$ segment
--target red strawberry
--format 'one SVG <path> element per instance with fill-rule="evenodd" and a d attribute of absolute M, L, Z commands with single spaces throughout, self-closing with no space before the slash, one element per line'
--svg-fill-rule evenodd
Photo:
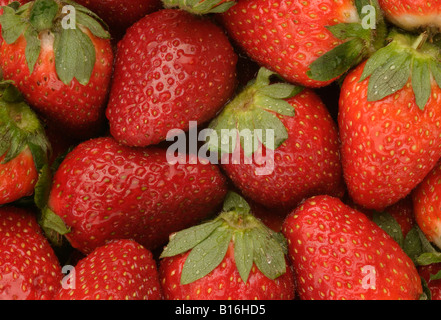
<path fill-rule="evenodd" d="M 168 244 L 161 255 L 160 276 L 165 299 L 172 300 L 293 300 L 295 295 L 295 285 L 292 271 L 285 257 L 285 242 L 281 234 L 270 230 L 257 220 L 250 212 L 250 208 L 243 198 L 231 192 L 227 195 L 222 213 L 215 219 L 204 224 L 195 226 L 172 235 Z"/>
<path fill-rule="evenodd" d="M 72 270 L 68 277 L 64 279 L 63 285 L 59 290 L 55 298 L 57 300 L 161 300 L 162 296 L 157 267 L 156 263 L 151 252 L 132 240 L 114 240 L 103 246 L 97 248 L 86 257 L 80 260 Z"/>
<path fill-rule="evenodd" d="M 33 194 L 40 177 L 42 182 L 46 179 L 51 179 L 44 173 L 47 168 L 49 149 L 49 143 L 43 127 L 40 122 L 39 118 L 23 100 L 17 89 L 8 83 L 4 82 L 0 84 L 0 135 L 1 139 L 0 146 L 0 205 L 12 202 Z"/>
<path fill-rule="evenodd" d="M 127 28 L 148 14 L 161 8 L 161 0 L 116 0 L 77 0 L 76 2 L 86 7 L 97 14 L 101 18 L 108 24 L 112 32 L 112 35 L 122 36 Z"/>
<path fill-rule="evenodd" d="M 369 209 L 382 210 L 408 195 L 423 179 L 436 164 L 441 155 L 441 114 L 438 109 L 441 99 L 441 72 L 438 49 L 429 43 L 424 43 L 424 36 L 417 38 L 409 35 L 392 32 L 390 45 L 376 52 L 367 62 L 360 65 L 347 75 L 341 89 L 339 121 L 343 170 L 349 193 L 356 203 Z"/>
<path fill-rule="evenodd" d="M 10 206 L 2 206 L 0 212 L 0 300 L 51 300 L 57 292 L 61 282 L 62 277 L 61 268 L 57 259 L 49 243 L 43 234 L 35 218 L 34 212 Z"/>
<path fill-rule="evenodd" d="M 49 218 L 59 216 L 70 230 L 66 236 L 74 248 L 87 253 L 113 239 L 132 238 L 148 249 L 152 249 L 166 242 L 170 233 L 188 227 L 213 213 L 221 203 L 226 193 L 226 181 L 216 166 L 202 162 L 194 156 L 189 157 L 187 164 L 172 164 L 168 162 L 167 151 L 159 148 L 143 149 L 134 149 L 118 144 L 113 138 L 105 137 L 88 140 L 80 144 L 66 156 L 54 176 L 53 184 L 45 214 Z"/>
<path fill-rule="evenodd" d="M 406 30 L 418 30 L 422 28 L 433 29 L 439 28 L 441 25 L 439 18 L 439 14 L 441 13 L 441 3 L 438 1 L 416 0 L 379 0 L 380 7 L 382 8 L 387 19 L 394 24 Z"/>
<path fill-rule="evenodd" d="M 95 19 L 93 13 L 74 3 L 75 12 L 64 13 L 65 3 L 52 0 L 37 0 L 17 10 L 4 6 L 4 13 L 0 18 L 4 40 L 0 48 L 0 63 L 5 79 L 12 80 L 32 107 L 49 120 L 61 127 L 68 134 L 84 139 L 100 133 L 105 123 L 104 111 L 113 63 L 113 54 L 109 39 L 110 35 Z M 20 19 L 21 16 L 29 16 L 29 19 Z M 77 19 L 69 19 L 74 14 Z M 77 21 L 74 26 L 72 21 Z"/>
<path fill-rule="evenodd" d="M 342 197 L 344 189 L 339 153 L 339 143 L 337 127 L 319 96 L 309 89 L 297 87 L 284 83 L 271 83 L 269 78 L 275 74 L 262 67 L 256 79 L 225 107 L 222 113 L 209 125 L 214 131 L 208 142 L 210 150 L 219 152 L 221 165 L 228 176 L 244 196 L 267 207 L 293 209 L 303 198 L 324 193 Z"/>
<path fill-rule="evenodd" d="M 240 46 L 245 50 L 250 57 L 261 65 L 279 74 L 288 81 L 311 87 L 322 87 L 329 84 L 382 45 L 385 27 L 378 9 L 377 16 L 378 24 L 375 29 L 371 28 L 363 28 L 360 22 L 364 16 L 361 5 L 358 9 L 352 0 L 299 1 L 259 0 L 242 0 L 222 15 L 223 24 L 232 38 Z"/>
<path fill-rule="evenodd" d="M 131 146 L 145 146 L 158 143 L 165 140 L 170 130 L 175 129 L 188 130 L 190 121 L 197 121 L 201 124 L 213 118 L 219 110 L 235 91 L 235 71 L 237 56 L 223 31 L 207 19 L 196 17 L 181 10 L 165 9 L 146 16 L 130 28 L 119 43 L 116 57 L 114 78 L 107 112 L 111 133 L 118 141 Z"/>
<path fill-rule="evenodd" d="M 345 205 L 338 199 L 327 196 L 317 196 L 307 200 L 291 213 L 284 222 L 283 233 L 288 241 L 289 254 L 295 270 L 299 296 L 305 300 L 313 299 L 322 300 L 357 300 L 361 299 L 372 300 L 417 300 L 422 293 L 421 282 L 416 268 L 412 261 L 389 235 L 363 214 Z"/>
<path fill-rule="evenodd" d="M 416 222 L 429 241 L 435 244 L 439 247 L 441 247 L 441 226 L 440 222 L 441 214 L 441 202 L 440 204 L 441 186 L 438 184 L 441 177 L 441 165 L 439 162 L 434 168 L 415 189 L 412 195 Z"/>
<path fill-rule="evenodd" d="M 436 264 L 431 264 L 424 266 L 419 266 L 418 269 L 419 275 L 424 279 L 427 284 L 427 286 L 430 291 L 430 300 L 441 300 L 441 280 L 440 275 L 441 267 L 441 263 L 434 263 Z"/>

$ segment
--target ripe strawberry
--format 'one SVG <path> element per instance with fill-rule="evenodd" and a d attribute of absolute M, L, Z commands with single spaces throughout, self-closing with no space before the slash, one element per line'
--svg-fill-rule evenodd
<path fill-rule="evenodd" d="M 40 178 L 42 183 L 46 179 L 50 179 L 45 174 L 47 167 L 49 148 L 49 143 L 44 130 L 37 116 L 23 100 L 20 94 L 14 86 L 6 82 L 0 83 L 0 135 L 1 139 L 0 146 L 0 204 L 10 203 L 22 198 L 32 195 Z"/>
<path fill-rule="evenodd" d="M 76 0 L 77 3 L 86 7 L 95 13 L 108 24 L 113 36 L 117 35 L 119 37 L 123 35 L 126 29 L 142 18 L 146 15 L 161 8 L 161 0 L 131 0 L 127 1 L 115 0 Z"/>
<path fill-rule="evenodd" d="M 434 263 L 436 264 L 431 264 L 424 266 L 418 266 L 418 272 L 422 279 L 424 279 L 427 284 L 427 286 L 430 291 L 430 300 L 441 300 L 441 280 L 440 275 L 441 267 L 441 263 Z"/>
<path fill-rule="evenodd" d="M 439 18 L 439 14 L 441 13 L 441 4 L 439 1 L 407 0 L 379 0 L 379 4 L 383 11 L 386 18 L 395 25 L 407 30 L 416 31 L 424 28 L 431 29 L 436 29 L 441 26 Z"/>
<path fill-rule="evenodd" d="M 262 0 L 242 0 L 222 15 L 223 24 L 231 37 L 250 57 L 261 65 L 279 74 L 288 81 L 310 87 L 322 87 L 328 85 L 377 49 L 382 46 L 386 27 L 381 18 L 380 10 L 377 9 L 377 20 L 373 19 L 371 28 L 363 28 L 361 22 L 366 17 L 362 10 L 365 4 L 373 5 L 375 1 L 357 1 L 357 4 L 352 0 L 298 1 Z"/>
<path fill-rule="evenodd" d="M 170 130 L 175 129 L 188 130 L 190 121 L 196 121 L 201 124 L 211 120 L 234 92 L 235 84 L 235 71 L 237 56 L 223 31 L 207 19 L 197 17 L 177 9 L 164 9 L 146 16 L 129 29 L 123 39 L 119 42 L 116 57 L 114 77 L 107 112 L 111 134 L 119 141 L 130 146 L 145 146 L 158 143 L 165 140 Z"/>
<path fill-rule="evenodd" d="M 5 79 L 13 81 L 30 105 L 47 119 L 56 124 L 68 134 L 84 139 L 100 133 L 105 123 L 104 108 L 106 101 L 113 61 L 113 54 L 109 39 L 110 35 L 99 23 L 96 16 L 85 8 L 74 3 L 50 0 L 36 0 L 25 5 L 16 10 L 10 7 L 4 7 L 4 13 L 0 18 L 0 23 L 3 29 L 2 33 L 4 40 L 0 48 L 0 64 Z M 67 3 L 75 8 L 75 12 L 65 11 Z M 75 19 L 70 18 L 75 13 Z M 72 21 L 77 21 L 74 26 Z"/>
<path fill-rule="evenodd" d="M 151 252 L 132 240 L 114 240 L 103 246 L 98 248 L 87 256 L 79 261 L 69 275 L 63 282 L 63 286 L 59 290 L 54 300 L 161 300 L 162 296 L 157 267 L 156 263 Z"/>
<path fill-rule="evenodd" d="M 171 236 L 169 244 L 165 248 L 161 256 L 160 269 L 160 276 L 165 300 L 171 300 L 293 300 L 295 295 L 295 285 L 292 271 L 285 257 L 285 240 L 281 235 L 267 228 L 250 213 L 250 208 L 243 198 L 230 191 L 225 201 L 222 213 L 213 220 L 176 233 Z"/>
<path fill-rule="evenodd" d="M 440 209 L 441 204 L 440 201 L 441 189 L 439 184 L 439 180 L 441 177 L 441 165 L 439 162 L 415 189 L 412 195 L 416 222 L 427 238 L 431 242 L 440 248 L 441 246 L 441 234 L 440 221 L 441 213 Z"/>
<path fill-rule="evenodd" d="M 208 143 L 210 150 L 220 153 L 221 167 L 244 196 L 268 208 L 293 209 L 303 198 L 324 193 L 341 197 L 344 192 L 344 188 L 339 153 L 339 143 L 337 127 L 320 98 L 311 89 L 296 87 L 286 83 L 271 83 L 270 77 L 276 75 L 263 67 L 254 81 L 226 106 L 220 115 L 211 122 L 210 127 L 213 131 Z"/>
<path fill-rule="evenodd" d="M 316 196 L 307 200 L 291 213 L 284 222 L 283 233 L 288 241 L 289 254 L 296 274 L 299 297 L 304 300 L 314 299 L 321 300 L 339 300 L 343 299 L 356 300 L 362 299 L 371 300 L 417 300 L 422 293 L 421 282 L 416 268 L 412 261 L 389 235 L 363 214 L 345 205 L 338 199 L 327 196 Z"/>
<path fill-rule="evenodd" d="M 61 268 L 57 259 L 49 243 L 42 233 L 40 228 L 35 218 L 34 212 L 16 207 L 10 206 L 2 206 L 0 212 L 0 300 L 51 300 L 58 290 L 62 277 Z"/>
<path fill-rule="evenodd" d="M 190 156 L 186 164 L 168 162 L 167 150 L 158 148 L 144 149 L 134 149 L 118 144 L 111 136 L 87 140 L 80 144 L 71 151 L 62 162 L 55 174 L 47 208 L 44 212 L 47 220 L 59 216 L 70 231 L 65 235 L 75 249 L 87 253 L 113 239 L 133 239 L 150 250 L 166 242 L 169 234 L 192 225 L 214 212 L 221 203 L 226 193 L 226 181 L 216 166 L 202 162 L 194 156 Z"/>
<path fill-rule="evenodd" d="M 409 35 L 391 32 L 391 43 L 386 47 L 376 52 L 367 62 L 360 65 L 347 75 L 341 89 L 339 121 L 343 170 L 349 193 L 354 202 L 369 209 L 382 210 L 408 195 L 423 179 L 436 164 L 441 155 L 441 114 L 438 110 L 441 97 L 441 72 L 438 49 L 429 43 L 424 43 L 424 36 L 416 38 Z"/>

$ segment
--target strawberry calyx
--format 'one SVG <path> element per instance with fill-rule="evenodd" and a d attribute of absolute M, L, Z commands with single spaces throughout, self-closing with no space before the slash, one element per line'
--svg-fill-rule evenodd
<path fill-rule="evenodd" d="M 252 155 L 257 149 L 260 143 L 266 147 L 273 150 L 279 147 L 288 137 L 288 133 L 279 116 L 294 116 L 295 112 L 294 107 L 284 100 L 293 97 L 302 91 L 303 87 L 283 82 L 272 82 L 270 77 L 278 77 L 277 74 L 265 68 L 261 68 L 258 73 L 257 77 L 249 82 L 242 92 L 226 105 L 222 111 L 209 125 L 210 132 L 208 136 L 208 147 L 210 151 L 222 154 L 235 152 L 237 143 L 240 143 L 246 156 Z M 269 135 L 269 130 L 274 135 Z"/>
<path fill-rule="evenodd" d="M 368 101 L 378 101 L 396 92 L 404 87 L 410 79 L 417 106 L 423 111 L 431 95 L 432 87 L 432 79 L 434 79 L 437 85 L 441 87 L 441 52 L 438 47 L 426 41 L 428 35 L 424 33 L 418 36 L 401 33 L 397 30 L 392 30 L 389 36 L 390 42 L 387 46 L 379 50 L 368 59 L 364 68 L 360 81 L 366 80 L 369 76 L 368 93 Z"/>
<path fill-rule="evenodd" d="M 0 23 L 2 27 L 2 37 L 7 44 L 13 44 L 23 35 L 26 41 L 26 62 L 31 75 L 37 62 L 42 47 L 47 41 L 42 39 L 51 39 L 54 47 L 56 72 L 60 80 L 67 85 L 75 78 L 80 84 L 85 85 L 89 83 L 96 59 L 95 47 L 87 31 L 99 38 L 109 39 L 110 35 L 104 22 L 96 14 L 84 7 L 70 0 L 36 0 L 20 6 L 15 2 L 2 8 L 4 13 L 0 17 Z M 45 37 L 41 36 L 45 32 Z"/>
<path fill-rule="evenodd" d="M 186 11 L 193 14 L 200 15 L 212 13 L 222 13 L 227 11 L 236 4 L 236 0 L 162 0 L 163 4 L 165 8 L 178 8 Z"/>
<path fill-rule="evenodd" d="M 285 238 L 279 233 L 274 232 L 251 214 L 251 210 L 247 202 L 240 196 L 234 192 L 229 192 L 226 197 L 222 211 L 214 220 L 171 234 L 169 242 L 159 258 L 173 257 L 190 251 L 184 264 L 181 277 L 181 284 L 189 284 L 207 275 L 223 261 L 231 241 L 234 246 L 234 258 L 237 269 L 242 279 L 246 283 L 252 268 L 253 264 L 269 279 L 275 279 L 282 275 L 286 272 L 286 261 L 287 247 Z"/>
<path fill-rule="evenodd" d="M 356 0 L 355 3 L 359 18 L 359 22 L 341 23 L 326 27 L 336 39 L 343 41 L 342 43 L 318 58 L 310 65 L 307 74 L 311 79 L 321 81 L 329 81 L 337 78 L 349 71 L 352 68 L 384 46 L 387 33 L 387 28 L 380 6 L 376 0 Z"/>

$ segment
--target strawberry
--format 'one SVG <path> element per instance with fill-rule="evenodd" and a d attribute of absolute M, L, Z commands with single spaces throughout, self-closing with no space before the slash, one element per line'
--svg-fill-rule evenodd
<path fill-rule="evenodd" d="M 425 41 L 425 34 L 417 38 L 413 36 L 392 31 L 390 35 L 390 45 L 377 51 L 371 58 L 357 67 L 348 74 L 342 86 L 339 107 L 339 122 L 343 170 L 349 194 L 356 203 L 369 209 L 381 210 L 404 198 L 417 186 L 436 164 L 441 155 L 441 113 L 437 110 L 441 97 L 441 76 L 439 62 L 441 58 L 436 47 Z"/>
<path fill-rule="evenodd" d="M 286 243 L 281 235 L 266 227 L 253 216 L 248 205 L 243 198 L 233 192 L 229 192 L 225 200 L 222 212 L 215 219 L 171 235 L 170 241 L 161 254 L 160 269 L 160 277 L 165 299 L 170 300 L 290 300 L 295 297 L 295 285 L 292 271 L 285 256 Z"/>
<path fill-rule="evenodd" d="M 386 18 L 395 25 L 403 29 L 413 31 L 424 29 L 430 30 L 439 28 L 441 25 L 438 17 L 441 12 L 441 5 L 439 1 L 407 0 L 379 0 L 379 5 L 384 12 L 385 18 Z"/>
<path fill-rule="evenodd" d="M 330 0 L 320 1 L 297 1 L 263 0 L 241 0 L 222 15 L 222 22 L 231 37 L 250 57 L 261 65 L 279 74 L 288 81 L 310 87 L 323 87 L 333 82 L 353 66 L 357 65 L 360 61 L 370 55 L 383 45 L 384 35 L 386 28 L 379 9 L 376 10 L 376 19 L 371 19 L 372 27 L 364 28 L 361 22 L 367 19 L 363 9 L 367 4 L 374 8 L 379 8 L 375 1 Z"/>
<path fill-rule="evenodd" d="M 130 28 L 118 45 L 116 56 L 114 79 L 111 89 L 107 113 L 111 133 L 119 142 L 132 146 L 147 146 L 164 141 L 171 129 L 188 130 L 190 121 L 196 121 L 202 124 L 212 119 L 234 92 L 237 56 L 223 31 L 208 19 L 197 17 L 177 9 L 164 9 L 146 16 Z"/>
<path fill-rule="evenodd" d="M 244 196 L 268 208 L 293 209 L 303 198 L 324 193 L 341 197 L 344 192 L 344 188 L 340 161 L 338 131 L 336 125 L 319 96 L 310 89 L 296 86 L 281 82 L 272 82 L 271 77 L 277 75 L 263 67 L 255 79 L 236 98 L 226 105 L 222 112 L 209 125 L 212 132 L 208 137 L 208 146 L 211 151 L 219 153 L 221 167 Z"/>
<path fill-rule="evenodd" d="M 15 87 L 6 81 L 0 84 L 0 135 L 1 139 L 0 146 L 0 204 L 10 203 L 33 194 L 39 180 L 42 183 L 48 182 L 48 158 L 50 146 L 43 127 L 39 119 L 29 106 L 24 102 L 22 97 Z"/>
<path fill-rule="evenodd" d="M 60 285 L 62 277 L 61 268 L 57 258 L 49 243 L 43 234 L 36 220 L 34 212 L 29 210 L 12 206 L 2 206 L 0 212 L 0 300 L 51 300 L 55 295 Z"/>
<path fill-rule="evenodd" d="M 162 296 L 157 267 L 156 263 L 151 252 L 132 240 L 113 240 L 105 245 L 97 248 L 91 253 L 79 261 L 75 266 L 72 273 L 63 280 L 63 285 L 57 293 L 54 300 L 161 300 Z"/>
<path fill-rule="evenodd" d="M 72 246 L 82 252 L 87 253 L 113 239 L 133 239 L 150 250 L 166 242 L 170 233 L 188 227 L 213 213 L 221 203 L 226 193 L 226 180 L 216 166 L 200 161 L 194 156 L 189 156 L 188 164 L 172 163 L 168 161 L 166 150 L 162 148 L 136 149 L 121 145 L 111 137 L 101 137 L 82 142 L 67 155 L 55 173 L 47 207 L 43 213 L 43 227 L 55 223 L 54 230 L 66 235 Z"/>
<path fill-rule="evenodd" d="M 390 236 L 362 213 L 347 206 L 339 199 L 328 196 L 317 196 L 306 200 L 288 216 L 283 225 L 283 233 L 288 242 L 289 255 L 295 271 L 299 297 L 304 300 L 316 299 L 321 300 L 361 300 L 414 300 L 419 298 L 422 293 L 422 285 L 416 268 L 413 262 Z"/>
<path fill-rule="evenodd" d="M 418 271 L 421 278 L 425 281 L 430 292 L 430 300 L 441 300 L 441 280 L 440 275 L 441 267 L 441 263 L 436 263 L 418 267 Z"/>
<path fill-rule="evenodd" d="M 4 41 L 0 48 L 0 65 L 3 71 L 3 77 L 7 80 L 12 80 L 22 93 L 29 104 L 39 113 L 70 135 L 83 139 L 99 134 L 103 130 L 105 123 L 104 108 L 108 93 L 113 61 L 113 54 L 110 42 L 110 35 L 101 25 L 97 16 L 82 6 L 69 1 L 65 2 L 52 0 L 35 0 L 19 8 L 3 7 L 4 12 L 0 19 Z"/>
<path fill-rule="evenodd" d="M 108 24 L 113 36 L 118 35 L 119 38 L 124 34 L 125 30 L 146 15 L 161 8 L 161 0 L 131 0 L 127 1 L 117 0 L 76 0 L 77 3 L 89 9 L 94 12 Z"/>

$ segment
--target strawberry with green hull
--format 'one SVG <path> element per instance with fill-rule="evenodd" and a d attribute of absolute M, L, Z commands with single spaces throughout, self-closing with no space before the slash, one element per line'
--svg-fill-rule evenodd
<path fill-rule="evenodd" d="M 235 89 L 237 56 L 223 30 L 206 18 L 194 16 L 184 11 L 176 9 L 164 9 L 146 16 L 130 28 L 118 45 L 113 83 L 111 88 L 110 99 L 106 112 L 112 136 L 122 143 L 132 146 L 148 146 L 165 140 L 171 129 L 189 130 L 190 121 L 197 121 L 200 126 L 213 118 L 233 94 Z"/>
<path fill-rule="evenodd" d="M 324 193 L 339 197 L 343 196 L 344 190 L 342 171 L 340 161 L 338 131 L 336 125 L 320 98 L 310 89 L 298 87 L 282 82 L 272 82 L 271 77 L 277 75 L 267 69 L 262 68 L 255 79 L 232 101 L 224 109 L 208 126 L 214 131 L 208 138 L 208 145 L 211 151 L 219 154 L 221 166 L 227 175 L 244 196 L 266 207 L 282 209 L 293 209 L 303 198 Z M 246 132 L 252 133 L 248 138 Z"/>
<path fill-rule="evenodd" d="M 101 133 L 105 125 L 104 109 L 109 88 L 113 62 L 113 54 L 109 39 L 110 35 L 100 23 L 100 19 L 89 10 L 71 1 L 37 0 L 15 9 L 11 7 L 3 7 L 4 12 L 0 19 L 2 30 L 3 42 L 0 48 L 0 65 L 3 71 L 3 77 L 7 80 L 12 80 L 22 93 L 29 104 L 40 114 L 61 128 L 69 135 L 84 139 Z M 73 5 L 76 19 L 68 18 L 74 13 L 66 13 L 61 9 L 66 5 Z M 72 21 L 77 21 L 74 26 Z"/>
<path fill-rule="evenodd" d="M 376 1 L 331 0 L 321 1 L 242 0 L 235 5 L 222 15 L 222 22 L 231 37 L 250 57 L 261 65 L 281 75 L 287 81 L 309 87 L 323 87 L 328 85 L 383 45 L 386 27 L 377 8 L 376 20 L 371 18 L 372 28 L 363 28 L 361 22 L 367 18 L 363 8 L 367 5 L 378 8 Z"/>
<path fill-rule="evenodd" d="M 225 200 L 223 209 L 219 216 L 213 220 L 190 228 L 171 235 L 170 241 L 161 255 L 160 268 L 160 277 L 165 300 L 292 300 L 295 296 L 295 286 L 293 273 L 285 256 L 286 252 L 286 244 L 282 234 L 274 232 L 253 216 L 249 206 L 242 197 L 233 192 L 229 192 Z"/>
<path fill-rule="evenodd" d="M 157 267 L 156 263 L 151 252 L 132 240 L 114 240 L 103 246 L 97 248 L 90 254 L 79 261 L 73 270 L 73 274 L 68 277 L 63 279 L 63 285 L 58 291 L 55 300 L 161 300 L 162 296 Z"/>
<path fill-rule="evenodd" d="M 296 274 L 299 297 L 304 300 L 314 299 L 320 300 L 418 300 L 422 292 L 422 285 L 416 268 L 413 262 L 393 239 L 383 230 L 363 214 L 345 205 L 338 199 L 327 196 L 316 196 L 305 201 L 288 216 L 283 225 L 283 233 L 288 242 L 289 255 Z"/>
<path fill-rule="evenodd" d="M 13 202 L 22 198 L 33 195 L 39 179 L 42 184 L 47 184 L 50 180 L 50 176 L 48 176 L 48 158 L 50 150 L 50 146 L 43 127 L 38 117 L 24 101 L 20 94 L 14 86 L 7 82 L 1 82 L 0 87 L 0 181 L 0 205 Z"/>
<path fill-rule="evenodd" d="M 89 140 L 81 143 L 70 152 L 59 166 L 54 177 L 47 208 L 43 213 L 42 225 L 46 228 L 51 228 L 65 235 L 75 249 L 87 253 L 113 239 L 133 239 L 150 250 L 162 245 L 167 241 L 169 234 L 192 225 L 214 213 L 221 204 L 226 193 L 226 180 L 217 167 L 194 156 L 190 156 L 186 164 L 172 164 L 167 160 L 167 150 L 154 147 L 145 149 L 134 149 L 120 144 L 111 137 L 103 137 Z"/>
<path fill-rule="evenodd" d="M 339 107 L 339 122 L 343 171 L 349 194 L 357 204 L 369 209 L 382 210 L 407 196 L 424 178 L 436 164 L 441 155 L 441 114 L 439 107 L 441 100 L 441 70 L 440 66 L 441 56 L 438 48 L 429 43 L 424 43 L 425 35 L 417 37 L 392 31 L 390 45 L 376 52 L 367 62 L 361 64 L 348 74 L 342 86 Z"/>
<path fill-rule="evenodd" d="M 48 241 L 44 236 L 35 218 L 35 212 L 26 209 L 10 206 L 2 206 L 0 212 L 0 300 L 52 300 L 60 287 L 62 277 L 61 268 L 57 258 Z"/>

